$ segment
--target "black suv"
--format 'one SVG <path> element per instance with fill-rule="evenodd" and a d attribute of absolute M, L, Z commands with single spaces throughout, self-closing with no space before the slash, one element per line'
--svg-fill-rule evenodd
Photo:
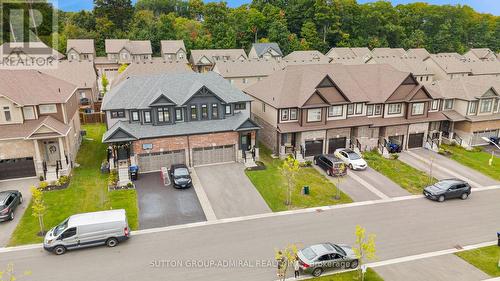
<path fill-rule="evenodd" d="M 337 177 L 338 176 L 343 176 L 347 174 L 347 167 L 342 160 L 331 154 L 325 155 L 321 154 L 314 157 L 314 164 L 315 164 L 324 170 L 325 170 L 328 175 Z"/>
<path fill-rule="evenodd" d="M 178 188 L 188 188 L 192 186 L 192 180 L 190 174 L 190 172 L 187 166 L 183 164 L 176 164 L 171 166 L 170 171 L 170 176 L 172 181 L 173 187 Z"/>
<path fill-rule="evenodd" d="M 4 191 L 0 192 L 0 221 L 14 220 L 14 212 L 19 205 L 23 202 L 22 195 L 19 191 L 11 190 L 7 190 L 9 191 Z"/>
<path fill-rule="evenodd" d="M 441 202 L 442 202 L 446 199 L 456 198 L 460 198 L 463 200 L 467 199 L 471 192 L 471 186 L 466 182 L 459 179 L 445 179 L 447 180 L 442 180 L 432 185 L 425 188 L 423 193 L 427 198 Z"/>

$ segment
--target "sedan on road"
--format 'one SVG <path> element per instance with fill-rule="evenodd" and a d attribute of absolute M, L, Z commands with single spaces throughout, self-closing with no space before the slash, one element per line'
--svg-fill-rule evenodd
<path fill-rule="evenodd" d="M 354 150 L 344 148 L 340 148 L 335 150 L 334 155 L 343 161 L 348 165 L 351 170 L 363 170 L 367 168 L 367 163 L 360 155 L 353 151 Z"/>
<path fill-rule="evenodd" d="M 14 213 L 18 206 L 23 202 L 22 195 L 19 191 L 13 190 L 7 190 L 9 191 L 4 191 L 0 192 L 0 222 L 2 221 L 13 220 L 14 218 Z"/>
<path fill-rule="evenodd" d="M 192 181 L 189 170 L 187 166 L 183 164 L 176 164 L 171 166 L 170 170 L 170 174 L 174 188 L 188 188 L 192 186 Z"/>
<path fill-rule="evenodd" d="M 358 268 L 359 262 L 350 246 L 330 243 L 324 243 L 320 244 L 316 244 L 300 250 L 297 254 L 299 261 L 299 268 L 305 273 L 310 273 L 316 277 L 320 276 L 326 269 L 353 269 Z"/>
<path fill-rule="evenodd" d="M 464 200 L 468 198 L 471 192 L 471 186 L 466 182 L 459 179 L 445 179 L 447 180 L 442 180 L 432 185 L 425 188 L 423 192 L 426 198 L 440 202 L 442 202 L 448 199 L 456 198 L 460 198 Z"/>

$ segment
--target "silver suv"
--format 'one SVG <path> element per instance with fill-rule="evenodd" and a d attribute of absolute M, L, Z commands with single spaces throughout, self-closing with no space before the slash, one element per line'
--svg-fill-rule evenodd
<path fill-rule="evenodd" d="M 316 277 L 320 276 L 326 269 L 353 269 L 358 268 L 359 262 L 350 246 L 344 245 L 339 245 L 331 243 L 323 243 L 310 246 L 299 251 L 297 255 L 299 259 L 299 265 L 301 270 L 305 273 L 310 273 Z"/>

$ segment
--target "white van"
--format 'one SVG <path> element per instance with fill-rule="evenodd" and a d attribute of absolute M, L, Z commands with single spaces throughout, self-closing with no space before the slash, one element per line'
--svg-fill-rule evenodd
<path fill-rule="evenodd" d="M 53 252 L 58 255 L 64 254 L 68 250 L 76 249 L 93 246 L 106 245 L 109 247 L 114 247 L 120 242 L 128 239 L 130 234 L 125 209 L 113 210 L 79 214 L 71 216 L 55 227 L 50 230 L 46 235 L 44 241 L 44 249 L 48 251 Z"/>

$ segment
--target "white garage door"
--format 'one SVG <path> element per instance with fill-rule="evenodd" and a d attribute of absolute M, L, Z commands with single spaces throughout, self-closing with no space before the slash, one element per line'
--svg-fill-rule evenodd
<path fill-rule="evenodd" d="M 478 131 L 473 133 L 473 137 L 471 143 L 472 146 L 477 145 L 485 145 L 489 143 L 485 141 L 481 138 L 484 137 L 485 137 L 489 139 L 491 137 L 497 137 L 498 135 L 498 130 L 489 130 L 487 131 Z"/>
<path fill-rule="evenodd" d="M 185 150 L 176 150 L 174 151 L 168 151 L 146 154 L 139 154 L 138 157 L 139 172 L 144 173 L 156 171 L 160 171 L 161 167 L 165 167 L 169 168 L 173 164 L 185 164 L 186 162 L 185 154 Z"/>
<path fill-rule="evenodd" d="M 211 164 L 229 162 L 235 162 L 235 145 L 226 145 L 224 146 L 219 146 L 199 148 L 193 148 L 193 166 L 197 166 Z"/>

